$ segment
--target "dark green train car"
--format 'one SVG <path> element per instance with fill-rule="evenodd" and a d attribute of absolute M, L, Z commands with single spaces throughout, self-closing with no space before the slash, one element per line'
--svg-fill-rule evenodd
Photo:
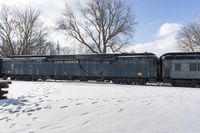
<path fill-rule="evenodd" d="M 36 80 L 40 79 L 44 80 L 48 79 L 63 80 L 77 80 L 86 81 L 90 80 L 105 81 L 112 81 L 113 83 L 126 84 L 130 84 L 134 83 L 139 84 L 144 84 L 148 82 L 157 82 L 158 58 L 154 54 L 150 53 L 139 53 L 137 54 L 98 54 L 84 55 L 60 55 L 38 56 L 14 56 L 7 58 L 2 59 L 1 66 L 1 74 L 4 78 L 9 77 L 13 80 Z"/>

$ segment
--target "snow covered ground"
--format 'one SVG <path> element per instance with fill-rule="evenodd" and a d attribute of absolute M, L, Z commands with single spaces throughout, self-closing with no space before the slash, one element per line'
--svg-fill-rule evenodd
<path fill-rule="evenodd" d="M 125 85 L 86 83 L 64 81 L 54 82 L 50 81 L 46 82 L 31 82 L 13 81 L 9 89 L 8 100 L 0 100 L 0 133 L 45 133 L 200 133 L 200 88 L 181 88 L 158 86 L 147 86 Z"/>

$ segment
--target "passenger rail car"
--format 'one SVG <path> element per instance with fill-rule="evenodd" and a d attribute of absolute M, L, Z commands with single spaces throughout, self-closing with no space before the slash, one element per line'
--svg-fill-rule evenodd
<path fill-rule="evenodd" d="M 158 58 L 154 54 L 150 53 L 139 53 L 137 54 L 111 54 L 89 55 L 61 55 L 39 56 L 14 56 L 7 58 L 2 59 L 1 70 L 1 74 L 4 78 L 9 77 L 13 80 L 36 80 L 40 79 L 47 80 L 45 79 L 66 80 L 75 80 L 77 79 L 83 81 L 91 80 L 104 81 L 104 80 L 119 84 L 133 84 L 131 83 L 140 84 L 144 84 L 147 82 L 157 82 Z"/>
<path fill-rule="evenodd" d="M 200 53 L 196 52 L 192 53 L 167 53 L 160 57 L 162 65 L 162 69 L 161 73 L 163 82 L 167 83 L 171 83 L 174 86 L 185 86 L 196 87 L 197 85 L 200 86 Z"/>

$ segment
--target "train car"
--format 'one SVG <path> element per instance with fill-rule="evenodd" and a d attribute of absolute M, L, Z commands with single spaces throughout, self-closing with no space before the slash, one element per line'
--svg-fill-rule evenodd
<path fill-rule="evenodd" d="M 138 53 L 136 54 L 102 54 L 80 55 L 61 55 L 39 56 L 14 56 L 7 58 L 2 59 L 1 70 L 2 76 L 6 78 L 7 77 L 11 77 L 12 80 L 36 80 L 40 79 L 47 80 L 45 79 L 67 80 L 75 80 L 77 79 L 83 81 L 91 80 L 104 81 L 111 81 L 118 84 L 133 84 L 131 83 L 140 84 L 144 84 L 147 82 L 157 82 L 158 59 L 155 54 L 149 53 Z"/>
<path fill-rule="evenodd" d="M 43 71 L 43 63 L 42 63 L 45 58 L 46 57 L 31 57 L 31 59 L 28 55 L 27 57 L 15 58 L 3 58 L 1 61 L 1 74 L 2 78 L 7 79 L 5 78 L 10 77 L 12 81 L 13 80 L 17 79 L 18 80 L 37 80 L 38 76 L 42 76 L 44 74 Z"/>
<path fill-rule="evenodd" d="M 181 53 L 167 53 L 160 57 L 161 61 L 161 66 L 162 72 L 161 70 L 162 79 L 164 83 L 170 83 L 174 86 L 197 87 L 196 86 L 198 85 L 199 87 L 200 83 L 200 54 L 199 52 L 187 53 L 183 53 L 179 52 Z"/>

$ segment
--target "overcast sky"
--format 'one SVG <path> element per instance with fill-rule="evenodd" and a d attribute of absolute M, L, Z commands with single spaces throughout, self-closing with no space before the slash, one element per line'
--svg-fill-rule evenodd
<path fill-rule="evenodd" d="M 136 14 L 138 23 L 137 27 L 137 31 L 135 35 L 134 42 L 127 48 L 124 50 L 130 51 L 132 48 L 136 52 L 153 52 L 160 55 L 166 52 L 170 52 L 177 51 L 176 41 L 175 37 L 177 32 L 179 31 L 181 27 L 190 22 L 195 20 L 200 14 L 200 7 L 199 9 L 200 1 L 198 0 L 124 0 L 127 4 L 131 6 L 133 11 Z M 40 10 L 41 12 L 41 18 L 44 22 L 50 29 L 51 34 L 50 37 L 53 41 L 59 40 L 64 47 L 66 45 L 71 46 L 69 45 L 75 42 L 70 39 L 65 37 L 60 33 L 52 32 L 54 31 L 56 19 L 59 18 L 61 12 L 64 7 L 65 1 L 71 6 L 75 5 L 79 2 L 84 3 L 86 0 L 0 0 L 0 6 L 6 5 L 11 6 L 23 7 L 27 5 L 30 5 Z"/>

